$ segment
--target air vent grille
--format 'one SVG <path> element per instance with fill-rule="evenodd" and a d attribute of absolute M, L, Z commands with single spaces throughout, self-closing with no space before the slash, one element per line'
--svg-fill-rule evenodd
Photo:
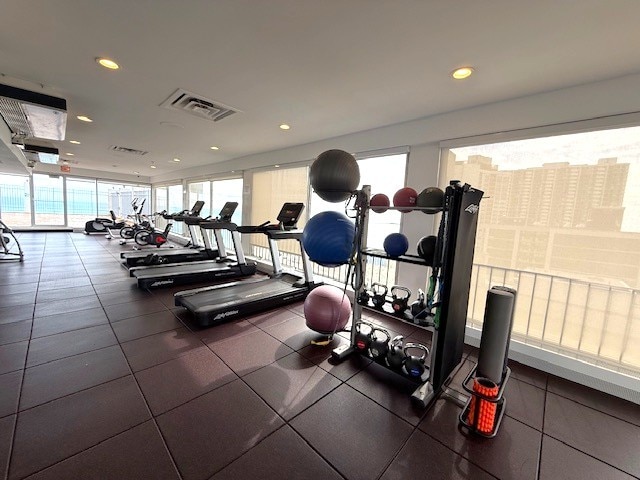
<path fill-rule="evenodd" d="M 129 154 L 141 156 L 146 154 L 149 152 L 130 148 L 126 147 L 111 145 L 109 149 L 116 152 Z"/>
<path fill-rule="evenodd" d="M 181 111 L 215 122 L 219 121 L 231 115 L 240 111 L 216 101 L 208 99 L 204 97 L 187 91 L 182 89 L 177 89 L 171 96 L 160 105 L 165 108 Z"/>
<path fill-rule="evenodd" d="M 10 127 L 13 133 L 14 138 L 18 139 L 33 138 L 33 135 L 29 126 L 25 115 L 19 103 L 7 98 L 0 96 L 0 110 L 6 122 Z"/>

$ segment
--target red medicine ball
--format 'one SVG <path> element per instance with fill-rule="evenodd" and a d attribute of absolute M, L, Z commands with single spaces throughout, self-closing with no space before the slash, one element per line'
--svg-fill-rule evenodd
<path fill-rule="evenodd" d="M 387 211 L 387 209 L 390 205 L 390 201 L 387 195 L 383 194 L 376 194 L 371 197 L 370 201 L 371 211 L 378 213 L 383 213 Z"/>
<path fill-rule="evenodd" d="M 416 206 L 418 194 L 414 188 L 408 187 L 404 187 L 396 192 L 393 198 L 393 203 L 395 207 L 411 207 Z M 403 212 L 409 212 L 413 210 L 409 208 L 398 208 Z"/>

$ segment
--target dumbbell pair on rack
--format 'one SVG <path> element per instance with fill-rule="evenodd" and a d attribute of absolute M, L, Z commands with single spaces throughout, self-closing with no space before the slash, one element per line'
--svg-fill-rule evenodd
<path fill-rule="evenodd" d="M 382 364 L 408 377 L 416 379 L 421 378 L 426 370 L 426 360 L 429 354 L 428 347 L 418 343 L 407 343 L 403 345 L 403 336 L 397 336 L 392 339 L 388 331 L 367 322 L 360 322 L 356 324 L 355 346 L 356 350 L 368 356 L 378 363 Z M 413 355 L 408 352 L 420 350 L 421 355 Z"/>

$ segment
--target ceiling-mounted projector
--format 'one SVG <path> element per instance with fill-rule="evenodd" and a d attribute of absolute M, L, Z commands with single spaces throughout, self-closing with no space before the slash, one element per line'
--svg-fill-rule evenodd
<path fill-rule="evenodd" d="M 27 139 L 34 138 L 52 140 L 64 140 L 66 127 L 66 100 L 64 99 L 11 86 L 0 84 L 0 114 L 11 131 L 13 143 L 23 143 Z"/>

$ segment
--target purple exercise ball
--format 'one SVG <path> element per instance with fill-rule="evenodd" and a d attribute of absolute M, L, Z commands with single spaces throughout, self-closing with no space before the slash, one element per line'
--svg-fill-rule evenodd
<path fill-rule="evenodd" d="M 330 334 L 344 329 L 350 318 L 351 314 L 351 305 L 348 297 L 339 288 L 327 285 L 323 285 L 313 289 L 308 295 L 304 303 L 304 313 L 307 327 L 320 333 L 326 334 Z"/>

